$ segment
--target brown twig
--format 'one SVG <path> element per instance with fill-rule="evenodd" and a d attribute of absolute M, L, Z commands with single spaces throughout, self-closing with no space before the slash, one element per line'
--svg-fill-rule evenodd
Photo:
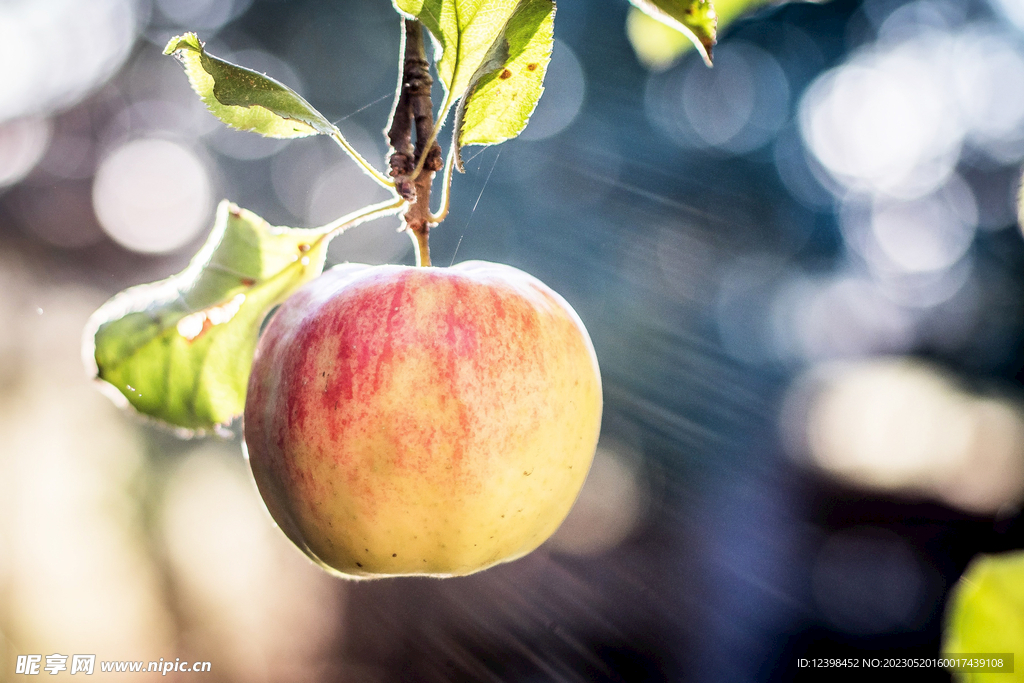
<path fill-rule="evenodd" d="M 424 147 L 431 138 L 434 122 L 431 95 L 432 80 L 424 47 L 422 25 L 417 21 L 403 18 L 403 59 L 399 89 L 387 134 L 391 150 L 389 157 L 390 175 L 394 178 L 396 191 L 409 203 L 403 215 L 404 226 L 415 239 L 418 265 L 430 266 L 428 238 L 432 225 L 429 207 L 431 189 L 434 173 L 443 167 L 441 149 L 435 141 L 425 153 Z M 419 160 L 426 153 L 422 172 L 413 176 Z M 412 140 L 415 129 L 415 146 Z"/>

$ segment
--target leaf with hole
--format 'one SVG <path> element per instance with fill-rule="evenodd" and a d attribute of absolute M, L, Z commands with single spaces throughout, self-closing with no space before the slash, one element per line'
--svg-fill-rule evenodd
<path fill-rule="evenodd" d="M 462 145 L 488 145 L 497 144 L 518 136 L 526 126 L 544 90 L 543 84 L 553 47 L 553 24 L 555 8 L 551 0 L 522 0 L 510 17 L 503 31 L 492 45 L 489 55 L 478 69 L 457 109 L 455 123 L 456 154 Z M 461 171 L 461 158 L 457 158 Z"/>
<path fill-rule="evenodd" d="M 116 402 L 133 406 L 137 411 L 185 432 L 204 432 L 226 424 L 242 413 L 250 370 L 261 324 L 271 309 L 322 272 L 328 240 L 323 231 L 273 227 L 257 215 L 225 201 L 219 205 L 214 227 L 205 245 L 184 271 L 164 281 L 133 287 L 117 295 L 93 314 L 86 328 L 83 353 L 88 364 Z"/>
<path fill-rule="evenodd" d="M 333 125 L 298 94 L 269 76 L 228 62 L 207 53 L 203 44 L 193 32 L 171 38 L 163 53 L 176 55 L 183 65 L 192 87 L 213 114 L 224 123 L 236 129 L 255 132 L 272 138 L 290 138 L 321 134 L 331 135 L 335 130 Z"/>

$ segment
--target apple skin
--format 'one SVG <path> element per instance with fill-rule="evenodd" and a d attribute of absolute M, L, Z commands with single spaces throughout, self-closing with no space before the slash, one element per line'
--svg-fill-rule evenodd
<path fill-rule="evenodd" d="M 568 303 L 539 280 L 513 267 L 485 262 L 466 262 L 450 268 L 344 265 L 330 270 L 295 294 L 274 315 L 257 347 L 244 415 L 244 439 L 253 476 L 273 518 L 293 542 L 324 569 L 351 578 L 409 575 L 455 576 L 471 573 L 527 554 L 547 539 L 567 516 L 589 471 L 600 431 L 603 395 L 596 356 L 585 327 Z"/>

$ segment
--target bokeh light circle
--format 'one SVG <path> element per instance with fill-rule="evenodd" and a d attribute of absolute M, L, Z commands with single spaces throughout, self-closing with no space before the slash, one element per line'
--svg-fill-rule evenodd
<path fill-rule="evenodd" d="M 51 139 L 52 126 L 47 119 L 33 118 L 24 118 L 0 124 L 0 188 L 17 183 L 29 173 L 43 157 Z"/>
<path fill-rule="evenodd" d="M 0 100 L 0 121 L 47 112 L 73 104 L 114 74 L 128 56 L 137 32 L 137 3 L 133 0 L 15 0 L 0 3 L 0 62 L 9 66 L 4 71 L 4 93 Z"/>
<path fill-rule="evenodd" d="M 179 248 L 193 240 L 208 223 L 212 207 L 211 179 L 202 160 L 192 150 L 171 141 L 159 139 L 142 139 L 130 142 L 114 151 L 101 162 L 93 187 L 93 204 L 98 219 L 105 232 L 118 243 L 131 250 L 143 253 L 165 253 Z"/>
<path fill-rule="evenodd" d="M 666 72 L 653 74 L 648 82 L 645 107 L 652 121 L 681 146 L 695 148 L 715 148 L 733 154 L 744 154 L 759 148 L 773 139 L 785 123 L 789 108 L 789 83 L 784 71 L 774 57 L 760 47 L 748 42 L 733 40 L 716 48 L 714 69 L 709 69 L 698 59 L 684 60 L 681 65 Z"/>
<path fill-rule="evenodd" d="M 193 30 L 200 29 L 211 31 L 219 29 L 229 22 L 244 13 L 251 5 L 254 0 L 155 0 L 156 7 L 165 18 L 176 25 L 189 28 Z"/>
<path fill-rule="evenodd" d="M 940 500 L 968 512 L 990 514 L 1007 507 L 1019 505 L 1024 497 L 1024 411 L 1019 403 L 998 395 L 971 392 L 934 366 L 910 359 L 893 357 L 822 365 L 812 370 L 793 385 L 782 414 L 782 427 L 791 454 L 833 477 L 866 489 Z"/>

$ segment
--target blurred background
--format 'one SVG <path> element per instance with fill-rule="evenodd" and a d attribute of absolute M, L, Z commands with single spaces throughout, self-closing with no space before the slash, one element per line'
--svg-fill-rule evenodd
<path fill-rule="evenodd" d="M 399 25 L 387 0 L 8 0 L 0 4 L 0 60 L 5 66 L 0 118 L 0 680 L 12 680 L 17 654 L 94 653 L 100 660 L 211 660 L 210 681 L 786 681 L 801 678 L 797 657 L 938 655 L 946 595 L 974 554 L 1024 547 L 1024 243 L 1016 225 L 1015 200 L 1024 152 L 1024 3 L 1019 0 L 844 0 L 769 8 L 732 25 L 719 42 L 712 71 L 693 53 L 668 61 L 622 0 L 562 0 L 547 92 L 522 138 L 494 148 L 467 149 L 467 175 L 455 178 L 452 214 L 431 239 L 435 264 L 479 258 L 512 264 L 538 276 L 570 300 L 590 330 L 603 369 L 606 409 L 598 457 L 577 506 L 557 536 L 529 557 L 467 578 L 346 583 L 319 572 L 271 525 L 234 438 L 184 441 L 120 412 L 90 385 L 80 358 L 82 328 L 90 313 L 118 290 L 182 270 L 209 230 L 215 203 L 224 196 L 278 224 L 310 227 L 385 197 L 329 140 L 274 141 L 227 130 L 203 109 L 176 61 L 159 54 L 170 35 L 195 29 L 213 53 L 268 73 L 299 91 L 380 168 L 396 76 Z M 390 218 L 351 231 L 332 243 L 329 260 L 412 263 L 411 243 Z M 948 674 L 928 670 L 917 678 L 948 681 Z"/>

